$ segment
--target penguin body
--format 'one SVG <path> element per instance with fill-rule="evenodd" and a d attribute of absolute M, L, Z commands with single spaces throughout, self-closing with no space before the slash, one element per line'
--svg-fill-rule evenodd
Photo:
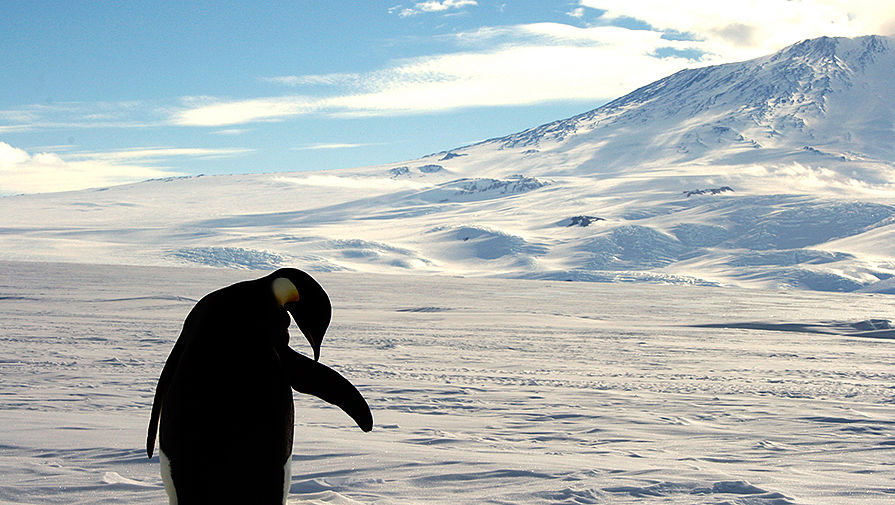
<path fill-rule="evenodd" d="M 187 317 L 182 331 L 162 371 L 154 399 L 147 440 L 147 453 L 152 456 L 157 426 L 163 475 L 170 503 L 180 505 L 203 503 L 227 504 L 232 503 L 283 504 L 288 493 L 294 420 L 292 389 L 324 399 L 344 409 L 365 432 L 372 428 L 372 416 L 364 399 L 350 382 L 333 370 L 317 362 L 320 344 L 330 320 L 331 306 L 325 292 L 310 276 L 296 269 L 282 269 L 262 279 L 235 284 L 212 293 L 200 300 Z M 290 313 L 314 349 L 315 360 L 298 354 L 288 346 Z"/>

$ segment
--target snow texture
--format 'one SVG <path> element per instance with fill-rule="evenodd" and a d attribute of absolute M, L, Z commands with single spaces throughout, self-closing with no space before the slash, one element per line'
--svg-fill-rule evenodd
<path fill-rule="evenodd" d="M 289 504 L 544 503 L 595 504 L 891 504 L 892 461 L 895 456 L 891 299 L 870 294 L 826 294 L 647 284 L 604 284 L 335 272 L 315 274 L 334 301 L 333 323 L 323 343 L 321 360 L 352 380 L 368 399 L 376 422 L 373 432 L 361 433 L 342 412 L 312 397 L 296 394 L 296 427 Z M 164 504 L 158 457 L 147 459 L 143 445 L 156 380 L 186 315 L 199 297 L 222 286 L 261 275 L 243 270 L 0 262 L 0 364 L 3 380 L 0 384 L 0 504 Z M 292 346 L 303 353 L 306 344 L 293 326 Z"/>

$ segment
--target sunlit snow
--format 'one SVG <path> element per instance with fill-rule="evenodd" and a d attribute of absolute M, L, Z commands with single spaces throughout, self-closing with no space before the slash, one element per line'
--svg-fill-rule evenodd
<path fill-rule="evenodd" d="M 473 503 L 882 504 L 891 502 L 893 439 L 892 301 L 887 295 L 790 292 L 647 284 L 612 284 L 342 273 L 316 274 L 334 302 L 333 323 L 324 341 L 320 360 L 352 380 L 368 400 L 376 422 L 373 432 L 363 434 L 343 412 L 314 398 L 296 393 L 296 430 L 290 503 Z M 143 446 L 155 382 L 185 317 L 196 300 L 211 290 L 258 274 L 233 270 L 20 263 L 0 263 L 2 402 L 0 409 L 0 503 L 126 504 L 165 503 L 157 456 L 148 460 Z M 293 326 L 292 347 L 307 354 L 307 345 Z"/>

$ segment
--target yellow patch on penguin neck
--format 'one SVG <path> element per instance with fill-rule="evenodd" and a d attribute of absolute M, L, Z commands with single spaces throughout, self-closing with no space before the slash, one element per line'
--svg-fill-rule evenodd
<path fill-rule="evenodd" d="M 272 281 L 272 290 L 279 304 L 283 307 L 286 303 L 293 302 L 297 302 L 300 298 L 299 293 L 295 285 L 288 279 L 282 277 L 278 277 Z"/>

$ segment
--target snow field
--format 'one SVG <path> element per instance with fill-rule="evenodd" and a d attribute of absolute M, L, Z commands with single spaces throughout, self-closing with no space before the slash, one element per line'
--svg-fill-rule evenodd
<path fill-rule="evenodd" d="M 891 333 L 883 323 L 867 323 L 890 315 L 893 301 L 885 295 L 761 291 L 689 286 L 584 283 L 381 275 L 338 272 L 315 274 L 333 299 L 334 317 L 320 359 L 352 380 L 368 399 L 374 415 L 374 432 L 362 434 L 340 410 L 296 393 L 296 433 L 290 503 L 559 503 L 800 504 L 887 503 L 891 500 L 895 446 Z M 187 313 L 198 298 L 215 288 L 262 273 L 230 270 L 1 262 L 0 267 L 0 366 L 2 370 L 0 421 L 0 503 L 159 503 L 165 500 L 156 458 L 148 460 L 142 447 L 156 378 Z M 292 345 L 302 353 L 306 346 L 293 327 Z"/>

